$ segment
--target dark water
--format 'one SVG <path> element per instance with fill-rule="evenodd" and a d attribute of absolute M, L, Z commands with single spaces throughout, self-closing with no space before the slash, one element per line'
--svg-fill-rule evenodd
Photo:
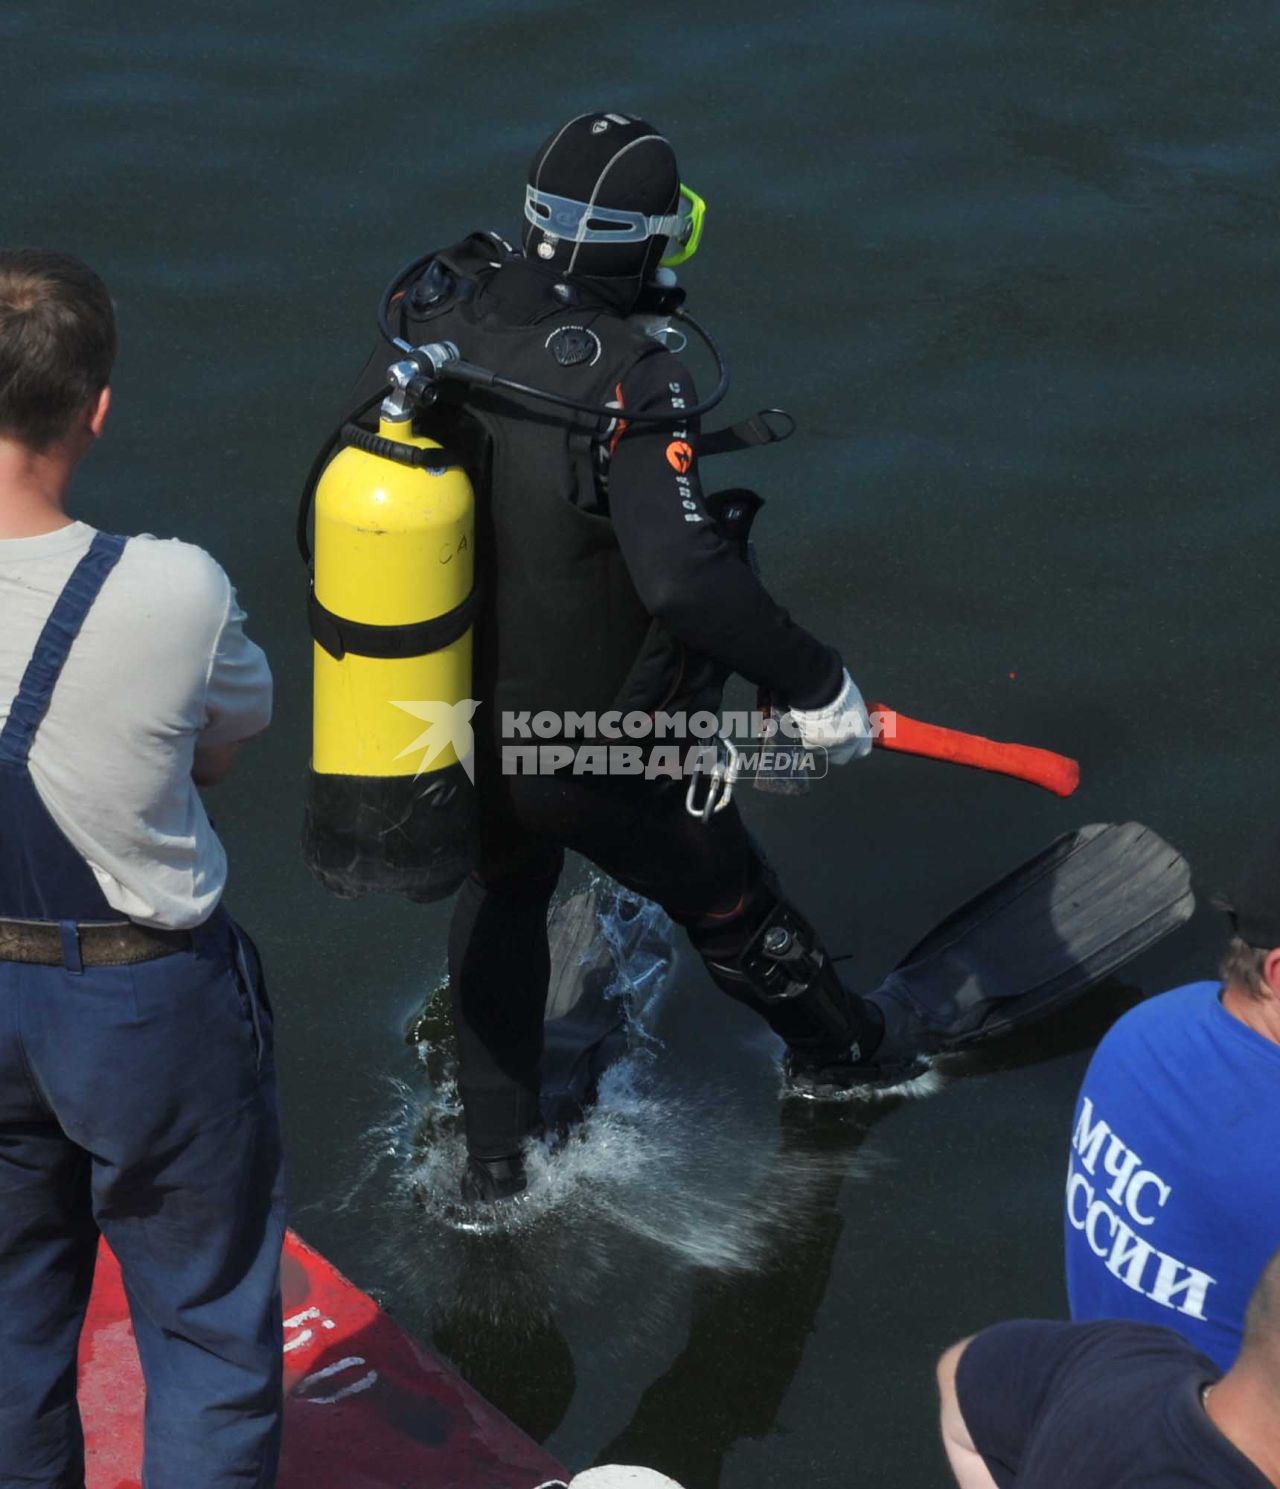
<path fill-rule="evenodd" d="M 840 646 L 865 689 L 923 716 L 1079 753 L 1086 783 L 1071 803 L 941 766 L 884 757 L 837 775 L 807 800 L 747 802 L 793 892 L 869 980 L 956 899 L 1071 824 L 1138 816 L 1182 846 L 1210 889 L 1228 872 L 1242 837 L 1276 814 L 1276 373 L 1280 264 L 1279 19 L 1271 3 L 1069 0 L 921 0 L 623 8 L 545 3 L 176 7 L 132 4 L 0 4 L 0 240 L 66 246 L 98 265 L 117 295 L 124 337 L 110 437 L 83 476 L 78 507 L 100 525 L 173 533 L 209 546 L 233 574 L 278 673 L 279 722 L 215 807 L 234 860 L 233 897 L 273 967 L 298 1228 L 415 1328 L 431 1332 L 514 1416 L 575 1467 L 603 1454 L 655 1463 L 700 1488 L 788 1483 L 938 1484 L 930 1361 L 948 1341 L 1002 1315 L 1061 1312 L 1058 1221 L 1068 1115 L 1087 1047 L 1124 995 L 1104 992 L 1044 1034 L 928 1098 L 803 1120 L 779 1115 L 767 1048 L 685 961 L 657 1021 L 667 1046 L 628 1133 L 630 1198 L 602 1217 L 576 1197 L 527 1241 L 464 1244 L 399 1196 L 405 1164 L 387 1155 L 349 1202 L 378 1124 L 394 1123 L 398 1081 L 421 1083 L 400 1029 L 440 971 L 446 910 L 330 902 L 303 874 L 296 849 L 308 724 L 309 653 L 290 527 L 298 481 L 370 342 L 375 295 L 398 263 L 475 225 L 515 229 L 525 156 L 561 117 L 597 105 L 644 111 L 671 133 L 712 215 L 688 284 L 737 368 L 737 409 L 778 402 L 796 411 L 803 431 L 785 451 L 732 459 L 724 480 L 758 482 L 770 497 L 763 546 L 775 587 L 801 617 Z M 1211 968 L 1220 929 L 1209 913 L 1130 971 L 1145 992 Z"/>

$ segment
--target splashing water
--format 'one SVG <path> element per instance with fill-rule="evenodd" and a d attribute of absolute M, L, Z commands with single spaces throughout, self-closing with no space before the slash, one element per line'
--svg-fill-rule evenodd
<path fill-rule="evenodd" d="M 922 1068 L 916 1074 L 906 1075 L 892 1083 L 860 1085 L 841 1090 L 824 1089 L 821 1094 L 812 1094 L 804 1089 L 783 1093 L 792 1099 L 831 1109 L 842 1107 L 874 1108 L 885 1103 L 895 1104 L 904 1099 L 920 1099 L 938 1094 L 948 1084 L 951 1066 L 961 1063 L 947 1057 L 935 1056 L 920 1062 Z"/>
<path fill-rule="evenodd" d="M 444 989 L 437 989 L 418 1025 L 417 1047 L 424 1079 L 420 1087 L 396 1082 L 396 1112 L 369 1135 L 369 1163 L 344 1203 L 352 1206 L 389 1164 L 391 1181 L 383 1267 L 448 1329 L 464 1319 L 500 1329 L 504 1338 L 535 1332 L 573 1307 L 604 1296 L 614 1282 L 627 1283 L 627 1332 L 660 1327 L 684 1281 L 693 1272 L 744 1273 L 760 1269 L 819 1208 L 831 1208 L 848 1177 L 865 1177 L 877 1164 L 857 1149 L 868 1128 L 904 1096 L 928 1094 L 940 1084 L 935 1071 L 894 1090 L 856 1091 L 832 1113 L 814 1103 L 804 1121 L 828 1125 L 820 1142 L 779 1128 L 778 1105 L 758 1099 L 777 1079 L 779 1045 L 770 1037 L 749 1043 L 750 1079 L 715 1082 L 669 1053 L 653 1030 L 674 980 L 673 928 L 660 909 L 597 877 L 586 891 L 555 906 L 550 925 L 555 970 L 550 1010 L 565 1012 L 594 997 L 607 1015 L 624 1012 L 625 1050 L 601 1075 L 595 1102 L 570 1134 L 532 1141 L 527 1148 L 528 1192 L 498 1206 L 468 1207 L 457 1198 L 466 1156 Z"/>

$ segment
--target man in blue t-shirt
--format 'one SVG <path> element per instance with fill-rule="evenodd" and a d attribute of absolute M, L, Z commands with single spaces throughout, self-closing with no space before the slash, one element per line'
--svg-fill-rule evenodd
<path fill-rule="evenodd" d="M 1023 1320 L 1000 1324 L 947 1350 L 938 1365 L 943 1443 L 959 1489 L 1253 1489 L 1280 1485 L 1280 1254 L 1267 1265 L 1247 1307 L 1242 1348 L 1232 1369 L 1222 1378 L 1209 1360 L 1170 1329 L 1118 1321 L 1084 1324 Z"/>
<path fill-rule="evenodd" d="M 1280 836 L 1256 857 L 1223 907 L 1229 911 L 1234 935 L 1222 967 L 1222 982 L 1195 982 L 1140 1005 L 1118 1021 L 1101 1043 L 1086 1074 L 1075 1113 L 1065 1207 L 1066 1271 L 1073 1320 L 1119 1318 L 1171 1326 L 1225 1370 L 1239 1350 L 1245 1309 L 1252 1287 L 1280 1240 Z"/>

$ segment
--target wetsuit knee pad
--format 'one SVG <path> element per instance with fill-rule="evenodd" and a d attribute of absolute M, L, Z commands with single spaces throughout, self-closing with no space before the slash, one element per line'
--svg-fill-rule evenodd
<path fill-rule="evenodd" d="M 767 879 L 733 922 L 701 923 L 689 929 L 690 938 L 720 989 L 755 1009 L 794 1050 L 837 1057 L 860 1043 L 868 1033 L 868 1019 L 861 999 L 843 987 L 815 929 L 793 906 L 778 896 Z"/>
<path fill-rule="evenodd" d="M 780 900 L 775 902 L 764 919 L 760 921 L 738 959 L 738 967 L 758 996 L 766 1002 L 774 1003 L 803 997 L 819 982 L 831 964 L 813 927 L 788 903 Z"/>
<path fill-rule="evenodd" d="M 677 918 L 684 927 L 694 947 L 705 960 L 728 964 L 736 963 L 762 925 L 781 901 L 778 885 L 769 868 L 761 859 L 751 863 L 749 878 L 736 906 L 728 913 L 706 915 L 696 919 Z"/>

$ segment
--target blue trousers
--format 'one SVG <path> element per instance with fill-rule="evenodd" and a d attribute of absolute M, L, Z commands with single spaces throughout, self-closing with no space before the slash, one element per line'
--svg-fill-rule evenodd
<path fill-rule="evenodd" d="M 135 966 L 68 970 L 0 961 L 0 1489 L 80 1489 L 84 1481 L 83 1440 L 75 1396 L 77 1344 L 91 1287 L 99 1235 L 104 1234 L 120 1261 L 147 1388 L 143 1483 L 149 1489 L 264 1489 L 275 1482 L 281 1416 L 282 1354 L 279 1266 L 284 1229 L 283 1175 L 268 1005 L 255 949 L 226 915 L 198 934 L 196 948 Z"/>

